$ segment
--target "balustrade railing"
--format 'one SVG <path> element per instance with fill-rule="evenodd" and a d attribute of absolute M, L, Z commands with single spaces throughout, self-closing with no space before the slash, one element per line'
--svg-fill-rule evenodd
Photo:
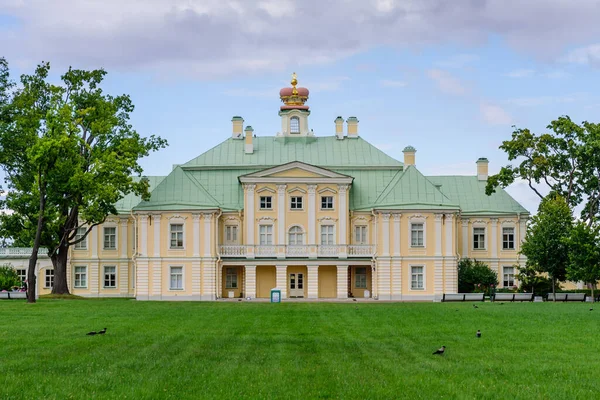
<path fill-rule="evenodd" d="M 33 248 L 17 247 L 8 247 L 4 248 L 0 248 L 0 257 L 8 258 L 13 257 L 19 258 L 28 257 L 32 254 Z M 40 248 L 38 251 L 38 257 L 42 257 L 47 256 L 47 248 Z"/>
<path fill-rule="evenodd" d="M 246 257 L 250 255 L 253 257 L 276 257 L 282 254 L 282 250 L 283 246 L 273 245 L 221 245 L 219 254 L 223 257 Z M 317 245 L 317 257 L 336 257 L 340 256 L 355 257 L 372 257 L 374 253 L 374 245 Z M 290 257 L 310 257 L 310 245 L 285 245 L 285 256 Z"/>

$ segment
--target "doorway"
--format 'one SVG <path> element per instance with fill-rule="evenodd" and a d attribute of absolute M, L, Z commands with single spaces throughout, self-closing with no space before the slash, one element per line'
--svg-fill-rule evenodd
<path fill-rule="evenodd" d="M 289 297 L 294 298 L 304 298 L 304 273 L 289 273 L 289 284 L 290 290 Z"/>

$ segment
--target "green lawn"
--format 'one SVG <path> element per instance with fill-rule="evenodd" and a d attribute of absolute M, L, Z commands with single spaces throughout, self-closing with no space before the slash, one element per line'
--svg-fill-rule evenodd
<path fill-rule="evenodd" d="M 576 303 L 479 304 L 476 310 L 471 304 L 395 303 L 289 303 L 275 304 L 246 302 L 222 303 L 138 302 L 134 300 L 44 300 L 32 306 L 20 301 L 0 301 L 0 399 L 130 398 L 307 399 L 320 398 L 393 399 L 397 398 L 582 399 L 600 398 L 600 308 L 589 312 L 590 304 Z M 109 328 L 105 336 L 85 336 L 86 331 Z M 432 356 L 432 352 L 442 345 L 448 346 L 445 356 Z M 483 332 L 481 340 L 474 337 L 477 328 Z"/>

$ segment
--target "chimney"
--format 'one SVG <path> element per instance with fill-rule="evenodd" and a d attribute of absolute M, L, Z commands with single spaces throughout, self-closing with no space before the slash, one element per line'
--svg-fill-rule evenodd
<path fill-rule="evenodd" d="M 243 139 L 243 126 L 244 120 L 242 117 L 238 116 L 234 116 L 232 119 L 232 138 L 235 139 Z"/>
<path fill-rule="evenodd" d="M 404 155 L 404 167 L 410 166 L 410 165 L 414 166 L 416 165 L 415 160 L 415 156 L 416 150 L 412 145 L 411 147 L 410 145 L 405 147 L 403 151 Z"/>
<path fill-rule="evenodd" d="M 335 132 L 337 139 L 343 139 L 344 135 L 343 130 L 343 125 L 344 119 L 340 116 L 338 116 L 335 120 Z"/>
<path fill-rule="evenodd" d="M 252 154 L 253 152 L 253 129 L 250 125 L 245 128 L 245 154 Z"/>
<path fill-rule="evenodd" d="M 480 158 L 476 161 L 477 167 L 477 176 L 478 180 L 483 181 L 487 181 L 488 175 L 488 166 L 489 162 L 487 158 Z"/>
<path fill-rule="evenodd" d="M 347 138 L 358 138 L 358 122 L 359 122 L 357 118 L 353 116 L 352 116 L 347 119 L 348 132 L 347 136 L 349 137 Z"/>

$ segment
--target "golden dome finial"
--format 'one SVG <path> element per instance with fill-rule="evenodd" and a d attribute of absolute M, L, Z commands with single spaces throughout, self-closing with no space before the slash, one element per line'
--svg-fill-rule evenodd
<path fill-rule="evenodd" d="M 297 76 L 295 72 L 293 72 L 292 77 L 291 84 L 293 88 L 293 92 L 292 90 L 293 95 L 297 95 L 298 93 L 297 88 L 296 90 L 297 80 Z"/>

